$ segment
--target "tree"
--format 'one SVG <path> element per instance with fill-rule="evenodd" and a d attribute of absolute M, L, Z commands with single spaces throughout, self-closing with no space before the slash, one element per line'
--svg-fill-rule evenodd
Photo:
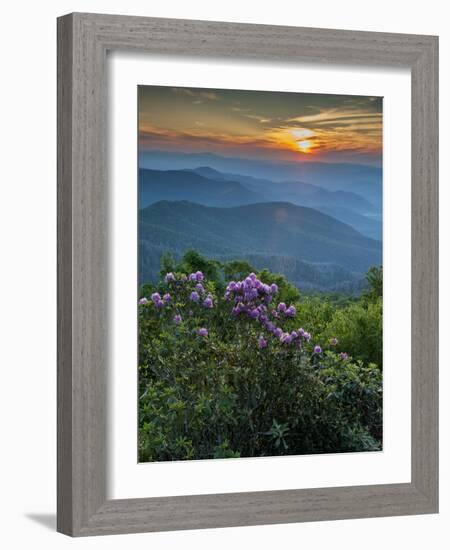
<path fill-rule="evenodd" d="M 369 289 L 368 289 L 363 293 L 363 297 L 369 302 L 374 302 L 381 298 L 383 294 L 383 270 L 382 266 L 378 267 L 372 266 L 368 271 L 366 275 L 366 279 L 369 285 Z"/>

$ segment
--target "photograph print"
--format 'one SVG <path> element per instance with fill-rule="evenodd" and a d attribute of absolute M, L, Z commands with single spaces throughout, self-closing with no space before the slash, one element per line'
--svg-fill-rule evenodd
<path fill-rule="evenodd" d="M 139 354 L 138 377 L 138 462 L 150 462 L 381 451 L 383 430 L 382 407 L 383 338 L 382 171 L 383 114 L 381 97 L 138 85 L 138 305 Z"/>

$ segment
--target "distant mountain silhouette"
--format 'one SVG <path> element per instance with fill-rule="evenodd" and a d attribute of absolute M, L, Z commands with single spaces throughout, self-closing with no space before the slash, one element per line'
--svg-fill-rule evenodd
<path fill-rule="evenodd" d="M 224 180 L 235 181 L 239 181 L 239 175 L 225 174 L 208 166 L 201 166 L 194 168 L 187 168 L 183 170 L 187 171 L 194 172 L 208 178 L 220 181 Z"/>
<path fill-rule="evenodd" d="M 351 163 L 300 162 L 274 161 L 263 159 L 250 159 L 234 157 L 227 157 L 211 153 L 191 153 L 160 151 L 142 151 L 139 156 L 139 167 L 163 170 L 172 169 L 193 169 L 206 166 L 221 172 L 237 174 L 276 181 L 290 180 L 308 183 L 319 186 L 332 191 L 350 191 L 358 194 L 377 207 L 381 207 L 382 187 L 382 167 Z"/>
<path fill-rule="evenodd" d="M 382 222 L 375 217 L 365 216 L 359 214 L 353 210 L 341 206 L 337 207 L 325 205 L 318 207 L 318 210 L 335 218 L 338 220 L 351 226 L 363 235 L 372 239 L 382 241 Z"/>
<path fill-rule="evenodd" d="M 308 206 L 316 209 L 352 226 L 364 235 L 378 240 L 382 240 L 382 225 L 381 220 L 364 214 L 376 214 L 380 212 L 379 208 L 355 193 L 346 191 L 330 191 L 315 185 L 299 182 L 275 182 L 270 180 L 237 174 L 223 173 L 206 166 L 187 170 L 217 181 L 224 181 L 229 180 L 239 182 L 250 190 L 258 194 L 266 201 L 288 201 L 301 206 Z"/>
<path fill-rule="evenodd" d="M 287 181 L 275 182 L 267 180 L 243 176 L 236 174 L 225 174 L 213 169 L 209 167 L 201 167 L 188 171 L 197 173 L 209 179 L 213 179 L 217 181 L 236 181 L 241 183 L 246 187 L 253 191 L 263 195 L 269 200 L 277 200 L 293 202 L 305 206 L 309 206 L 316 208 L 321 206 L 336 207 L 341 206 L 362 213 L 375 211 L 374 206 L 368 201 L 359 195 L 349 191 L 330 191 L 318 186 L 299 181 Z"/>
<path fill-rule="evenodd" d="M 210 206 L 234 206 L 259 202 L 265 198 L 261 195 L 248 189 L 236 181 L 221 181 L 209 179 L 192 171 L 184 170 L 169 170 L 165 171 L 145 169 L 139 169 L 139 204 L 140 208 L 161 200 L 172 200 L 176 201 L 187 200 Z"/>

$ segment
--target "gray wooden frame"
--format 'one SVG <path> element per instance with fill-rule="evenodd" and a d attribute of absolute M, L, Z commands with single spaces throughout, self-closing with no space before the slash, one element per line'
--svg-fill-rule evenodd
<path fill-rule="evenodd" d="M 430 513 L 438 512 L 438 37 L 380 33 L 74 13 L 58 18 L 58 481 L 57 530 L 73 536 L 204 528 Z M 397 484 L 118 500 L 106 500 L 106 388 L 108 327 L 107 286 L 108 216 L 108 193 L 106 149 L 106 54 L 108 50 L 132 50 L 157 54 L 201 56 L 342 64 L 385 65 L 411 68 L 412 77 L 412 461 L 412 479 L 410 483 Z"/>

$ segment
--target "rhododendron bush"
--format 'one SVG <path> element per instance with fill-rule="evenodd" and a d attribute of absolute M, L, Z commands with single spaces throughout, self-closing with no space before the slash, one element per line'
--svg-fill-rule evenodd
<path fill-rule="evenodd" d="M 382 416 L 381 360 L 376 363 L 351 354 L 355 348 L 346 326 L 341 338 L 339 328 L 344 325 L 346 309 L 314 308 L 314 300 L 303 303 L 288 283 L 267 271 L 242 273 L 242 278 L 227 278 L 231 269 L 221 269 L 217 262 L 210 262 L 204 270 L 181 271 L 186 265 L 170 266 L 173 270 L 163 272 L 159 283 L 142 287 L 139 303 L 139 460 L 146 461 L 242 457 L 381 450 Z M 382 298 L 365 296 L 357 303 L 350 304 L 347 309 L 361 307 L 363 316 Z M 374 325 L 381 350 L 381 309 Z M 292 303 L 284 301 L 291 296 L 295 299 Z"/>

